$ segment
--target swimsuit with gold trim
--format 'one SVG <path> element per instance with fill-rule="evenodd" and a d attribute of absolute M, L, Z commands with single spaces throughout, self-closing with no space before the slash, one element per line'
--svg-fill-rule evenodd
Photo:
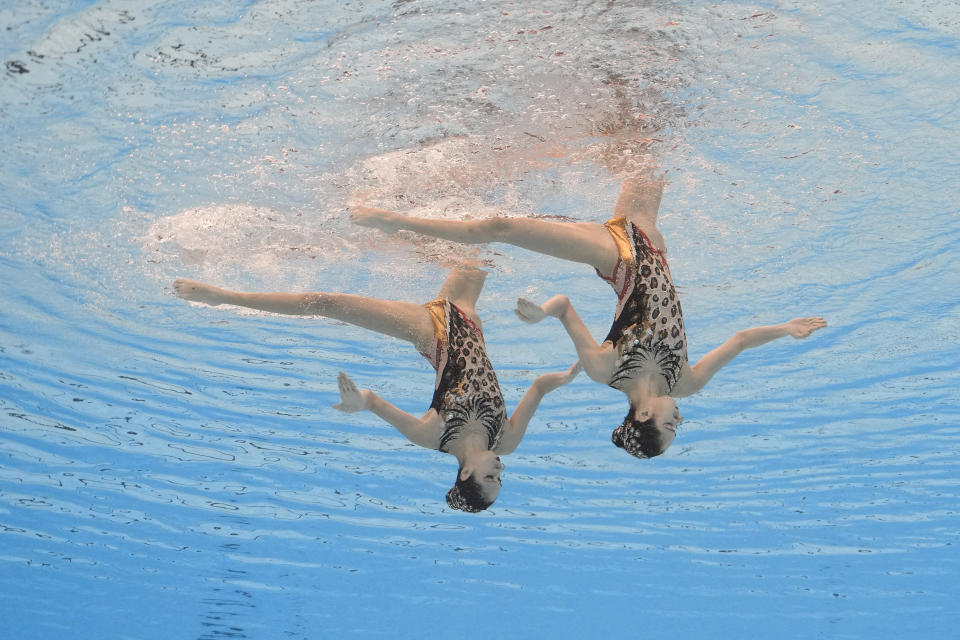
<path fill-rule="evenodd" d="M 437 299 L 425 305 L 434 322 L 436 345 L 433 354 L 423 354 L 438 372 L 434 396 L 430 406 L 437 411 L 444 423 L 445 428 L 440 440 L 439 450 L 446 452 L 451 441 L 459 437 L 467 422 L 479 422 L 487 432 L 489 450 L 493 450 L 500 440 L 507 417 L 504 400 L 495 374 L 486 352 L 484 339 L 480 328 L 468 318 L 464 312 L 447 299 Z"/>
<path fill-rule="evenodd" d="M 658 370 L 666 382 L 668 391 L 673 388 L 687 359 L 687 347 L 681 307 L 665 257 L 636 225 L 622 217 L 610 220 L 605 225 L 617 246 L 620 256 L 610 278 L 597 273 L 613 287 L 619 297 L 615 319 L 604 341 L 612 342 L 617 352 L 617 363 L 615 371 L 608 383 L 611 387 L 622 389 L 623 384 L 641 370 Z"/>

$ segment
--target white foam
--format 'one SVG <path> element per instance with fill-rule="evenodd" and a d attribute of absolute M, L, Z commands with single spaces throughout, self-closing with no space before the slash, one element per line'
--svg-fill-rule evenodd
<path fill-rule="evenodd" d="M 290 221 L 286 215 L 269 208 L 246 204 L 221 204 L 191 208 L 176 214 L 157 219 L 142 240 L 143 248 L 150 261 L 162 265 L 168 276 L 185 269 L 200 277 L 220 280 L 233 271 L 248 273 L 256 278 L 270 280 L 293 276 L 308 281 L 313 279 L 318 269 L 356 255 L 355 247 L 334 230 L 331 224 L 314 224 L 305 220 Z"/>

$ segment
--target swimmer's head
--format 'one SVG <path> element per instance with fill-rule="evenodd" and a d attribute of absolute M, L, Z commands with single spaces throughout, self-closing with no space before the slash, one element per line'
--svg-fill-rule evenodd
<path fill-rule="evenodd" d="M 501 473 L 504 467 L 498 456 L 492 452 L 487 451 L 482 454 L 473 456 L 459 468 L 456 482 L 446 495 L 447 504 L 452 508 L 471 513 L 480 512 L 490 507 L 498 497 L 501 486 Z"/>
<path fill-rule="evenodd" d="M 642 409 L 631 405 L 624 421 L 610 434 L 613 443 L 635 457 L 643 459 L 655 457 L 663 453 L 673 443 L 676 433 L 676 426 L 683 419 L 672 398 L 665 396 L 651 399 Z"/>

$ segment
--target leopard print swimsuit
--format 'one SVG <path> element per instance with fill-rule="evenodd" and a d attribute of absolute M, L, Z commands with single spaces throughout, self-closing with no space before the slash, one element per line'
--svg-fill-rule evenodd
<path fill-rule="evenodd" d="M 664 378 L 668 392 L 673 389 L 688 358 L 681 306 L 674 287 L 666 259 L 637 226 L 623 218 L 615 218 L 604 224 L 616 243 L 620 256 L 610 278 L 596 272 L 615 289 L 619 300 L 614 322 L 605 340 L 613 343 L 617 353 L 616 368 L 608 384 L 617 390 L 638 371 L 656 368 Z"/>
<path fill-rule="evenodd" d="M 459 437 L 467 421 L 476 420 L 486 429 L 489 449 L 493 450 L 499 443 L 507 418 L 504 400 L 495 373 L 487 355 L 481 329 L 461 310 L 447 299 L 437 299 L 425 305 L 434 322 L 436 345 L 433 354 L 422 353 L 437 371 L 437 379 L 431 407 L 437 411 L 444 423 L 444 429 L 438 449 L 447 453 L 451 442 Z"/>

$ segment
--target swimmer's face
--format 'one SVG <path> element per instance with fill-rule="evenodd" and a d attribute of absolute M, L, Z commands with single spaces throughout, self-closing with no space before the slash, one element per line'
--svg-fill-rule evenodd
<path fill-rule="evenodd" d="M 470 463 L 461 469 L 461 479 L 465 480 L 471 476 L 480 486 L 483 494 L 491 503 L 498 497 L 501 487 L 501 472 L 505 467 L 498 456 L 491 451 L 487 451 L 472 457 Z"/>
<path fill-rule="evenodd" d="M 636 408 L 635 419 L 642 421 L 652 419 L 656 428 L 660 433 L 664 451 L 674 442 L 677 426 L 683 419 L 673 398 L 668 396 L 653 397 L 642 407 Z"/>

